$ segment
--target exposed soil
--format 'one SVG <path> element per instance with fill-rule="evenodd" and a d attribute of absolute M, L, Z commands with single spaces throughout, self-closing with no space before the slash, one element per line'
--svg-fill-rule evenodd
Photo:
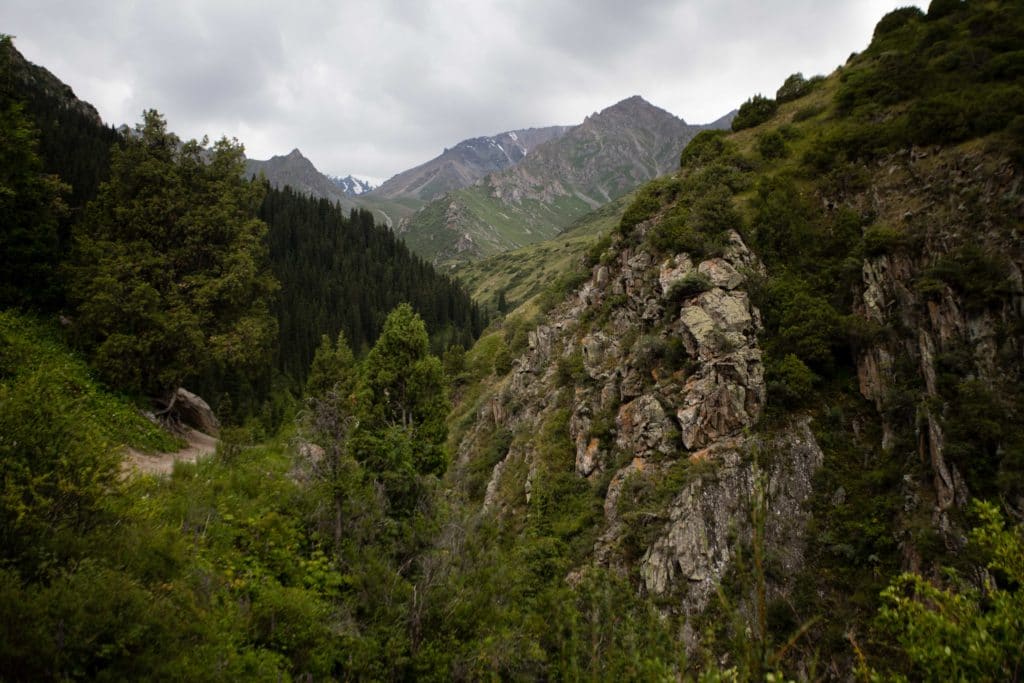
<path fill-rule="evenodd" d="M 122 470 L 125 475 L 135 471 L 147 474 L 169 474 L 173 471 L 174 463 L 178 461 L 195 462 L 199 459 L 214 454 L 218 439 L 190 428 L 183 436 L 188 442 L 188 447 L 175 452 L 144 453 L 128 446 L 124 449 L 125 457 L 122 463 Z"/>

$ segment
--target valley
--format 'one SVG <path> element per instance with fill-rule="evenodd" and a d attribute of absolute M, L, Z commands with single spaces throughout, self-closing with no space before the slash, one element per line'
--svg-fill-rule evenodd
<path fill-rule="evenodd" d="M 299 150 L 263 161 L 248 159 L 238 140 L 181 140 L 157 110 L 147 110 L 130 135 L 119 133 L 51 73 L 23 58 L 9 35 L 0 42 L 0 136 L 6 161 L 0 191 L 0 625 L 0 680 L 670 680 L 674 681 L 1017 680 L 1024 638 L 1024 153 L 1024 9 L 1009 0 L 936 0 L 880 16 L 865 48 L 827 75 L 792 75 L 711 124 L 694 125 L 636 95 L 610 105 L 572 126 L 527 127 L 461 141 L 379 185 L 324 174 Z"/>

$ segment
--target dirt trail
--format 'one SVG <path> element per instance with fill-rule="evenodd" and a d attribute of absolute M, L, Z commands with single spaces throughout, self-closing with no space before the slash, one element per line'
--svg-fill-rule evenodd
<path fill-rule="evenodd" d="M 215 452 L 218 439 L 193 429 L 190 430 L 184 435 L 189 445 L 184 449 L 174 452 L 145 453 L 129 447 L 124 448 L 125 457 L 122 463 L 122 471 L 126 476 L 134 470 L 146 474 L 169 474 L 173 471 L 174 463 L 178 461 L 195 462 L 200 458 L 208 456 Z"/>

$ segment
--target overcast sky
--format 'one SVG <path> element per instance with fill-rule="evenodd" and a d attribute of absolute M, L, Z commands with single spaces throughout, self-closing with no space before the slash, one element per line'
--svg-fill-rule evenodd
<path fill-rule="evenodd" d="M 238 137 L 250 157 L 263 159 L 298 147 L 323 172 L 383 179 L 433 157 L 462 139 L 530 126 L 580 123 L 586 116 L 635 93 L 694 124 L 715 120 L 758 91 L 771 96 L 789 73 L 828 73 L 868 44 L 874 24 L 890 9 L 914 3 L 903 0 L 316 0 L 266 1 L 165 0 L 4 0 L 0 5 L 0 32 L 16 35 L 15 44 L 29 60 L 48 68 L 98 109 L 108 124 L 138 123 L 145 108 L 157 108 L 181 137 Z"/>

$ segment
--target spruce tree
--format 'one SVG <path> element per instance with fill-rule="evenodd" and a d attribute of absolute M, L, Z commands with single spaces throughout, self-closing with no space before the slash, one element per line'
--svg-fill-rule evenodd
<path fill-rule="evenodd" d="M 112 152 L 111 174 L 76 229 L 70 276 L 70 298 L 77 303 L 77 331 L 105 379 L 119 388 L 167 398 L 187 380 L 215 370 L 254 369 L 267 362 L 277 326 L 268 308 L 277 284 L 268 267 L 264 223 L 254 217 L 263 196 L 263 186 L 243 179 L 243 147 L 223 138 L 207 150 L 206 140 L 181 143 L 158 112 L 149 110 L 134 134 Z"/>

